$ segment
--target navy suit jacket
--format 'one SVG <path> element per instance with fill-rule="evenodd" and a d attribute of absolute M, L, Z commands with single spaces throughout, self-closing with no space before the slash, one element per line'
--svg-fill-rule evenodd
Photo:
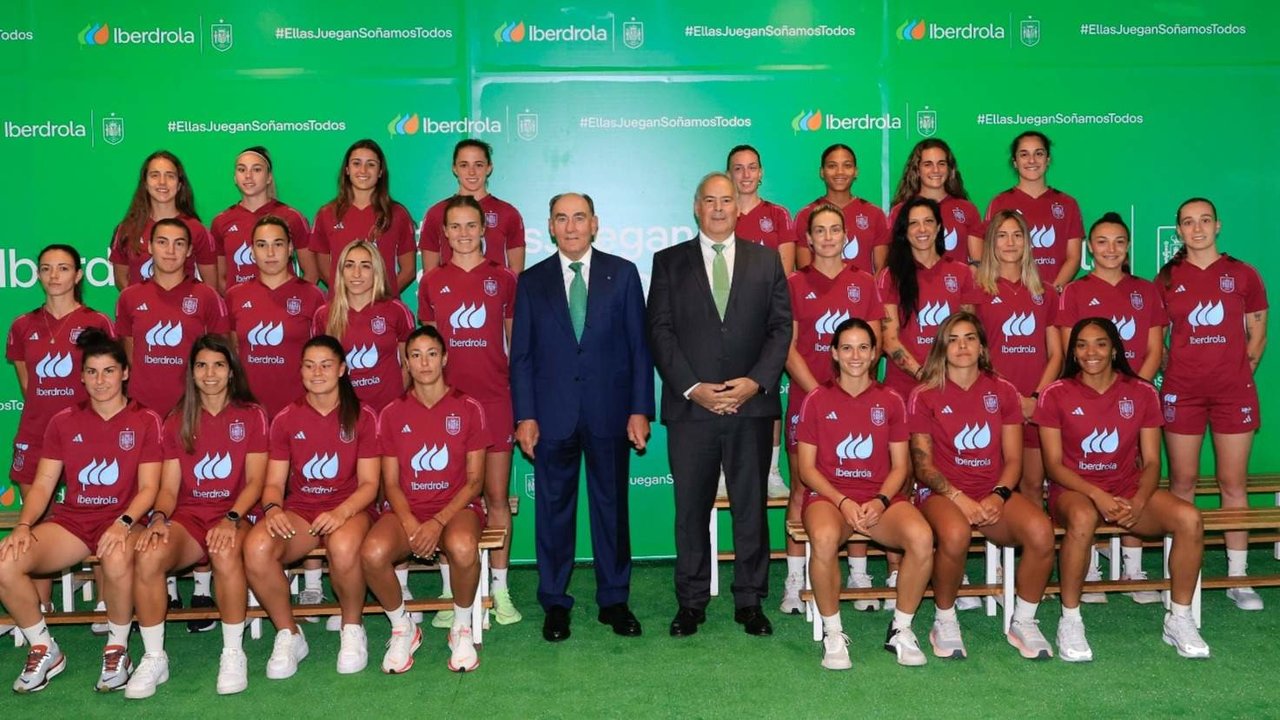
<path fill-rule="evenodd" d="M 533 419 L 538 422 L 540 435 L 549 439 L 568 439 L 584 421 L 593 435 L 604 437 L 625 436 L 628 416 L 638 414 L 653 418 L 655 405 L 653 366 L 646 338 L 644 296 L 635 264 L 593 248 L 589 270 L 587 315 L 581 341 L 574 337 L 559 252 L 539 262 L 519 275 L 513 321 L 510 380 L 515 421 Z"/>

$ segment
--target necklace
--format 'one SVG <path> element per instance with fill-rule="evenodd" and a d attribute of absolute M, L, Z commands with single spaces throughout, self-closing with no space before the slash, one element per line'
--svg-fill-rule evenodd
<path fill-rule="evenodd" d="M 59 319 L 56 327 L 51 327 L 49 318 L 53 316 L 47 305 L 43 309 L 43 319 L 50 345 L 55 344 L 57 339 L 66 323 L 82 306 L 80 304 L 76 304 L 71 311 Z"/>

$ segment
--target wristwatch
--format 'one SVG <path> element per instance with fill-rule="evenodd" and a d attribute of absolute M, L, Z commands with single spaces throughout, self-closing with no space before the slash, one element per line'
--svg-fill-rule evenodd
<path fill-rule="evenodd" d="M 242 516 L 234 510 L 230 510 L 225 514 L 225 519 L 233 523 L 237 528 Z"/>
<path fill-rule="evenodd" d="M 889 498 L 882 494 L 876 494 L 875 497 L 877 499 L 883 504 L 884 509 L 889 509 L 891 502 Z"/>
<path fill-rule="evenodd" d="M 1003 501 L 1007 502 L 1012 496 L 1012 492 L 1008 487 L 996 485 L 992 490 L 992 494 L 999 496 Z"/>
<path fill-rule="evenodd" d="M 127 514 L 123 514 L 118 518 L 118 522 L 125 526 L 127 528 L 132 529 L 135 522 L 134 518 Z"/>

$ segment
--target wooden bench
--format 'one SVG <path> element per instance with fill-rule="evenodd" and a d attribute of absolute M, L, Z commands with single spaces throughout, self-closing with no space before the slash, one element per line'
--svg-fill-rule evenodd
<path fill-rule="evenodd" d="M 727 497 L 717 497 L 711 510 L 709 522 L 710 546 L 712 561 L 710 565 L 710 594 L 713 598 L 719 595 L 719 561 L 733 561 L 736 556 L 734 552 L 718 552 L 718 517 L 719 511 L 730 509 L 730 504 Z M 766 509 L 787 508 L 789 498 L 766 498 Z M 772 551 L 770 555 L 771 559 L 781 559 L 787 557 L 784 551 Z"/>

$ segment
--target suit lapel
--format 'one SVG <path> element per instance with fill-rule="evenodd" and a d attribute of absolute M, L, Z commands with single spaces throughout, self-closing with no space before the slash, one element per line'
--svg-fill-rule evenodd
<path fill-rule="evenodd" d="M 744 277 L 749 270 L 748 266 L 750 262 L 746 252 L 741 251 L 746 242 L 735 239 L 734 260 L 734 266 L 731 278 L 730 293 L 726 305 L 725 322 L 734 311 L 736 301 L 740 295 L 738 288 L 745 283 Z"/>
<path fill-rule="evenodd" d="M 563 268 L 558 253 L 552 256 L 542 289 L 550 308 L 551 313 L 562 326 L 569 336 L 573 337 L 572 323 L 569 314 L 568 302 L 563 280 Z"/>
<path fill-rule="evenodd" d="M 612 291 L 612 286 L 614 281 L 612 268 L 602 252 L 592 249 L 592 261 L 588 271 L 588 290 L 586 328 L 584 328 L 584 336 L 590 327 L 598 322 L 601 313 L 607 312 L 606 299 Z M 605 327 L 606 323 L 600 322 L 600 326 Z"/>
<path fill-rule="evenodd" d="M 689 250 L 686 255 L 688 265 L 688 271 L 697 287 L 703 300 L 704 307 L 708 310 L 712 317 L 719 319 L 719 314 L 717 310 L 707 274 L 706 267 L 701 248 L 700 236 L 688 242 Z"/>

